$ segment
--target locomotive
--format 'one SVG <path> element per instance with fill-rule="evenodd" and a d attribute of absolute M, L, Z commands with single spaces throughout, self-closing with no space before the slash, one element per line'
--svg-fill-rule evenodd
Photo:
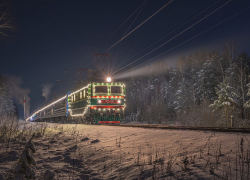
<path fill-rule="evenodd" d="M 110 123 L 121 123 L 124 117 L 125 104 L 126 88 L 124 83 L 113 81 L 110 76 L 104 79 L 100 71 L 96 71 L 89 79 L 78 85 L 78 89 L 74 91 L 70 91 L 64 96 L 58 99 L 44 107 L 35 112 L 33 115 L 26 119 L 26 121 L 46 122 L 77 123 L 95 124 Z"/>

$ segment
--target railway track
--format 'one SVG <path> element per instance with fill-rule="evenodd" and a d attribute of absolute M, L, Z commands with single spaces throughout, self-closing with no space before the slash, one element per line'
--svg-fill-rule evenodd
<path fill-rule="evenodd" d="M 128 127 L 145 128 L 163 129 L 181 130 L 195 130 L 208 131 L 225 132 L 233 132 L 246 133 L 250 133 L 250 128 L 238 128 L 220 127 L 200 127 L 182 126 L 176 126 L 158 125 L 140 124 L 107 124 L 107 126 L 113 126 Z"/>

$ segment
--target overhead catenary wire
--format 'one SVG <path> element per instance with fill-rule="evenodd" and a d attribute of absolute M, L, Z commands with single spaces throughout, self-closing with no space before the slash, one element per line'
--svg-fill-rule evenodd
<path fill-rule="evenodd" d="M 115 79 L 117 76 L 121 76 L 126 73 L 134 69 L 139 67 L 140 66 L 141 66 L 146 63 L 148 63 L 148 62 L 153 60 L 159 57 L 176 48 L 184 44 L 201 35 L 212 29 L 225 22 L 229 20 L 243 12 L 249 9 L 250 9 L 250 6 L 237 13 L 222 21 L 213 26 L 198 34 L 187 40 L 172 48 L 152 58 L 142 63 L 137 66 L 130 69 L 126 71 L 121 73 L 121 74 L 114 76 Z"/>
<path fill-rule="evenodd" d="M 231 1 L 232 0 L 230 0 L 228 1 L 213 11 L 204 17 L 202 18 L 198 21 L 193 24 L 178 34 L 162 44 L 156 48 L 147 53 L 141 57 L 132 62 L 125 66 L 121 68 L 114 72 L 115 73 L 138 61 L 146 56 L 150 54 L 156 50 L 163 46 L 174 39 L 188 30 L 202 21 L 217 11 L 223 7 Z"/>
<path fill-rule="evenodd" d="M 110 71 L 110 72 L 109 76 L 113 71 L 114 67 L 114 63 L 112 63 Z M 116 60 L 115 57 L 114 57 L 111 55 L 110 55 L 112 59 L 113 57 L 114 62 Z M 116 56 L 117 58 L 117 55 Z"/>
<path fill-rule="evenodd" d="M 148 33 L 153 29 L 160 23 L 168 17 L 173 13 L 178 10 L 181 6 L 187 2 L 187 1 L 181 4 L 181 5 L 176 8 L 166 16 L 159 22 L 153 27 L 149 30 L 140 36 L 142 37 L 146 34 Z M 133 49 L 127 54 L 128 56 L 126 57 L 129 57 L 129 56 L 137 47 Z M 150 36 L 151 37 L 146 37 L 148 38 L 141 43 L 142 44 L 144 45 L 143 48 L 145 45 L 145 43 L 143 43 L 152 37 Z M 125 49 L 124 48 L 123 52 L 127 51 L 129 47 Z M 120 64 L 115 67 L 115 68 L 119 67 L 121 64 Z M 154 32 L 154 34 L 157 34 L 157 32 Z M 161 28 L 164 29 L 164 28 L 165 27 Z M 186 11 L 188 11 L 187 9 Z M 141 47 L 140 49 L 142 49 Z M 132 55 L 134 55 L 133 53 Z M 128 58 L 130 59 L 132 58 Z"/>
<path fill-rule="evenodd" d="M 133 24 L 136 20 L 137 18 L 140 14 L 144 8 L 147 3 L 148 0 L 145 0 L 144 5 L 142 4 L 143 5 L 141 9 L 132 22 L 128 28 L 125 32 L 122 37 L 124 37 Z M 112 65 L 111 72 L 113 71 L 113 67 Z M 140 6 L 136 11 L 141 7 L 142 6 Z"/>
<path fill-rule="evenodd" d="M 117 28 L 108 38 L 108 39 L 112 37 L 125 23 L 141 8 L 142 5 L 143 7 L 143 3 L 144 5 L 146 1 L 144 1 L 131 15 Z"/>
<path fill-rule="evenodd" d="M 187 0 L 183 3 L 182 3 L 176 8 L 166 16 L 159 22 L 153 27 L 145 33 L 143 35 L 147 34 L 148 33 L 153 29 L 160 23 L 176 11 L 187 2 L 189 1 Z M 117 68 L 122 64 L 120 64 L 116 66 L 114 62 L 112 69 L 112 70 Z M 118 50 L 117 52 L 116 59 L 118 57 Z M 123 49 L 123 51 L 122 52 L 123 52 L 127 50 L 128 49 Z M 144 8 L 146 4 L 145 4 L 143 8 Z M 133 48 L 132 53 L 134 50 Z M 121 53 L 120 51 L 119 54 L 121 54 Z M 129 55 L 131 53 L 130 51 Z M 148 0 L 147 1 L 148 3 Z"/>
<path fill-rule="evenodd" d="M 157 11 L 152 15 L 144 21 L 131 31 L 127 34 L 114 44 L 110 47 L 107 49 L 107 51 L 114 47 L 116 45 L 132 33 L 146 22 L 158 13 L 173 1 L 174 0 L 169 0 L 171 1 L 167 3 L 163 6 Z"/>
<path fill-rule="evenodd" d="M 175 12 L 189 0 L 186 0 L 185 2 L 181 4 L 175 9 L 162 19 L 162 20 L 157 23 L 152 27 L 145 33 L 144 34 L 144 35 L 151 31 L 153 29 L 159 24 L 163 22 L 161 21 L 163 21 L 173 13 Z"/>
<path fill-rule="evenodd" d="M 143 35 L 147 34 L 148 33 L 153 29 L 164 20 L 179 9 L 182 6 L 187 2 L 189 1 L 187 0 L 183 3 L 182 3 L 176 8 L 172 11 L 160 21 L 153 27 L 145 33 Z M 113 70 L 118 69 L 120 65 L 124 63 L 124 60 L 123 62 L 117 65 L 116 66 L 114 62 L 114 66 L 112 68 L 112 73 L 113 71 Z M 132 49 L 127 55 L 128 56 L 125 59 L 129 59 L 128 60 L 132 58 L 133 57 L 128 58 L 127 58 L 136 48 Z M 141 10 L 145 7 L 146 3 L 145 3 Z M 127 50 L 129 49 L 127 48 L 122 51 L 123 52 Z M 119 52 L 120 55 L 122 53 L 120 52 Z M 134 54 L 131 55 L 134 57 Z M 188 11 L 187 9 L 184 13 L 187 11 Z M 146 39 L 146 40 L 147 41 L 149 38 Z M 145 48 L 143 47 L 139 49 Z M 203 4 L 205 3 L 202 4 L 204 5 L 207 3 Z M 174 21 L 176 19 L 175 17 Z M 156 34 L 158 33 L 156 32 L 155 32 Z M 125 60 L 126 63 L 127 60 Z M 196 2 L 195 5 L 197 4 Z M 145 42 L 145 40 L 143 41 Z M 145 45 L 145 43 L 143 44 Z M 137 51 L 139 51 L 138 49 Z M 118 53 L 118 51 L 116 52 Z M 118 54 L 116 55 L 118 56 Z"/>
<path fill-rule="evenodd" d="M 133 21 L 129 27 L 126 31 L 123 36 L 124 37 L 133 24 L 136 20 L 138 16 L 139 16 L 141 12 L 144 8 L 147 2 L 147 0 L 146 0 L 143 6 Z"/>
<path fill-rule="evenodd" d="M 117 66 L 116 65 L 116 69 L 118 67 L 129 60 L 138 55 L 155 44 L 160 41 L 166 37 L 180 28 L 195 18 L 205 11 L 211 7 L 215 4 L 219 2 L 218 1 L 208 7 L 204 10 L 197 14 L 193 17 L 178 27 L 176 28 L 172 31 L 163 37 L 151 44 L 147 47 L 135 54 L 129 58 L 125 60 Z M 177 21 L 177 23 L 175 25 L 179 23 Z M 162 32 L 161 36 L 163 34 Z"/>

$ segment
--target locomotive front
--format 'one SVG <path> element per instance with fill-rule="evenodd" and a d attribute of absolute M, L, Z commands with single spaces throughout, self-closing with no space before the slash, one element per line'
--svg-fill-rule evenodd
<path fill-rule="evenodd" d="M 90 115 L 93 119 L 95 123 L 119 123 L 123 120 L 125 107 L 125 97 L 126 91 L 125 84 L 124 84 L 120 82 L 111 82 L 111 78 L 109 77 L 108 76 L 107 81 L 108 82 L 102 83 L 93 82 L 90 89 L 92 90 L 91 95 L 92 93 L 91 100 L 90 111 Z"/>
<path fill-rule="evenodd" d="M 76 118 L 83 117 L 84 119 L 83 121 L 96 124 L 103 123 L 121 123 L 124 117 L 125 103 L 125 97 L 126 91 L 125 84 L 120 82 L 112 82 L 110 77 L 108 77 L 105 82 L 95 82 L 91 80 L 88 85 L 78 91 L 71 93 L 69 99 L 70 103 L 69 107 L 71 116 Z"/>

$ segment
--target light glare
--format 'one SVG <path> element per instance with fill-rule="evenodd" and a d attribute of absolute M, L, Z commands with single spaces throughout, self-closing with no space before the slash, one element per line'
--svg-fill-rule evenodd
<path fill-rule="evenodd" d="M 111 78 L 109 77 L 107 77 L 107 82 L 111 82 Z"/>

